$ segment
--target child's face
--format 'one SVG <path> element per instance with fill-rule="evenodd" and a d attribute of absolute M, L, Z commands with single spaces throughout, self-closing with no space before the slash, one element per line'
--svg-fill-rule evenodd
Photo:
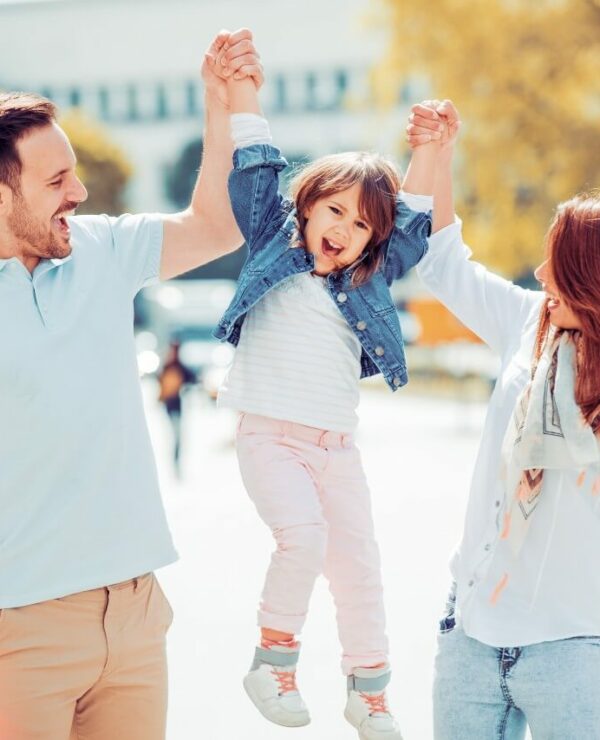
<path fill-rule="evenodd" d="M 326 275 L 350 265 L 361 255 L 371 238 L 373 231 L 371 226 L 359 213 L 360 184 L 356 184 L 348 189 L 317 200 L 303 215 L 307 220 L 304 230 L 304 239 L 307 250 L 315 257 L 315 274 Z"/>

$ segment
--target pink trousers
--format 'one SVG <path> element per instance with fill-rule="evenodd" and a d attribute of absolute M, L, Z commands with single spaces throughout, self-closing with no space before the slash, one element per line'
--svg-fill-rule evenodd
<path fill-rule="evenodd" d="M 347 675 L 357 666 L 371 666 L 387 661 L 388 655 L 379 552 L 374 534 L 369 491 L 358 451 L 351 436 L 249 414 L 242 414 L 238 425 L 237 440 L 238 459 L 244 484 L 262 519 L 272 531 L 276 545 L 267 574 L 258 615 L 258 626 L 298 635 L 302 630 L 315 580 L 322 573 L 326 577 L 335 602 L 339 637 L 342 647 L 342 669 Z"/>

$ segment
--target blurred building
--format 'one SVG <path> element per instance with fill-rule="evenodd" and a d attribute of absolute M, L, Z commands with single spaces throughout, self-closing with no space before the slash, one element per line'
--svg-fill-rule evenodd
<path fill-rule="evenodd" d="M 116 0 L 11 0 L 1 3 L 0 88 L 36 90 L 53 99 L 63 110 L 76 105 L 107 125 L 114 140 L 121 145 L 136 168 L 128 200 L 132 210 L 175 210 L 185 200 L 195 175 L 202 131 L 202 91 L 198 76 L 203 53 L 219 28 L 252 27 L 268 78 L 262 96 L 276 142 L 291 162 L 299 162 L 326 153 L 342 149 L 373 148 L 396 152 L 404 125 L 405 105 L 411 96 L 406 85 L 397 91 L 398 106 L 384 114 L 374 106 L 369 80 L 370 72 L 385 52 L 385 29 L 370 18 L 374 5 L 365 0 L 305 0 L 301 3 L 288 0 Z"/>

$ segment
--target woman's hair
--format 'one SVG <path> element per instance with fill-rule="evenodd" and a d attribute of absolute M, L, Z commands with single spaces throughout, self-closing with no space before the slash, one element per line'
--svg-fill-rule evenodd
<path fill-rule="evenodd" d="M 581 194 L 559 205 L 546 237 L 546 247 L 551 273 L 561 298 L 576 315 L 581 325 L 580 337 L 578 338 L 577 367 L 575 398 L 586 420 L 591 423 L 600 403 L 600 193 Z M 542 308 L 537 338 L 535 356 L 538 361 L 551 332 L 550 315 L 546 301 Z"/>
<path fill-rule="evenodd" d="M 347 152 L 322 157 L 307 165 L 293 179 L 290 186 L 290 191 L 296 207 L 299 234 L 303 235 L 306 222 L 304 214 L 317 200 L 345 190 L 356 184 L 360 184 L 359 212 L 373 229 L 372 236 L 353 272 L 352 283 L 356 287 L 368 281 L 379 266 L 381 259 L 381 245 L 390 235 L 394 225 L 396 209 L 396 197 L 400 187 L 400 175 L 392 163 L 379 155 L 367 152 Z"/>
<path fill-rule="evenodd" d="M 35 128 L 41 128 L 55 122 L 56 108 L 52 102 L 36 94 L 15 92 L 17 93 L 0 93 L 0 183 L 7 185 L 16 193 L 20 193 L 20 178 L 22 165 L 17 148 L 17 142 L 30 131 Z"/>

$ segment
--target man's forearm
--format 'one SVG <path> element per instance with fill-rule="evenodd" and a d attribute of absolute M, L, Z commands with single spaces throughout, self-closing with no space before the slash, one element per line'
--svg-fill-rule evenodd
<path fill-rule="evenodd" d="M 232 249 L 239 245 L 241 239 L 230 204 L 227 183 L 229 174 L 232 168 L 232 158 L 233 148 L 230 130 L 230 118 L 229 111 L 213 93 L 207 91 L 205 95 L 205 124 L 202 159 L 198 177 L 191 199 L 190 209 L 194 215 L 206 219 L 215 235 L 221 231 L 225 242 L 230 241 Z"/>
<path fill-rule="evenodd" d="M 205 98 L 205 127 L 203 145 L 203 155 L 198 178 L 193 193 L 190 205 L 184 212 L 164 216 L 164 233 L 160 275 L 162 279 L 172 278 L 227 254 L 240 247 L 244 241 L 236 222 L 231 208 L 228 190 L 228 177 L 232 167 L 232 148 L 229 112 L 214 94 L 207 90 Z"/>

